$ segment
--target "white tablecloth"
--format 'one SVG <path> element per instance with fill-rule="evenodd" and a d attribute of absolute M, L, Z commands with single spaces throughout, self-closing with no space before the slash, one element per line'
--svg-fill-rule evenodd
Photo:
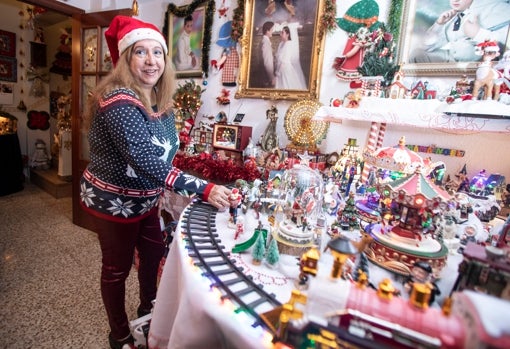
<path fill-rule="evenodd" d="M 317 112 L 313 119 L 340 123 L 342 119 L 384 123 L 426 128 L 444 129 L 454 131 L 510 133 L 510 106 L 499 102 L 489 100 L 485 101 L 466 101 L 458 103 L 450 104 L 436 100 L 392 99 L 369 97 L 363 97 L 358 108 L 332 107 L 322 106 Z M 478 115 L 485 115 L 488 117 L 474 117 Z"/>
<path fill-rule="evenodd" d="M 253 328 L 254 319 L 246 313 L 235 313 L 236 306 L 228 302 L 222 302 L 218 290 L 211 290 L 212 281 L 202 276 L 202 271 L 194 266 L 185 247 L 185 243 L 178 227 L 165 264 L 159 287 L 150 327 L 149 344 L 150 349 L 215 349 L 230 348 L 257 349 L 272 348 L 271 337 L 260 326 Z M 264 285 L 264 289 L 269 293 L 273 293 L 282 304 L 288 301 L 299 272 L 296 257 L 281 254 L 278 269 L 271 269 L 264 265 L 256 266 L 251 263 L 251 253 L 232 254 L 238 265 L 244 268 L 245 273 L 251 275 L 254 281 Z M 238 240 L 234 240 L 235 230 L 227 227 L 229 212 L 219 212 L 216 217 L 216 226 L 222 243 L 228 251 L 237 243 L 248 239 L 259 222 L 253 216 L 252 211 L 248 211 L 245 217 L 245 232 Z M 438 299 L 438 304 L 448 295 L 457 276 L 457 269 L 462 257 L 452 251 L 438 284 L 443 294 Z M 383 278 L 390 277 L 398 290 L 403 286 L 399 278 L 383 269 L 371 264 L 370 269 L 370 279 L 376 286 Z M 321 258 L 319 270 L 328 274 L 332 264 L 332 256 L 326 252 Z M 268 227 L 267 220 L 262 214 L 261 218 L 264 227 Z"/>
<path fill-rule="evenodd" d="M 221 302 L 219 292 L 210 289 L 212 281 L 202 276 L 202 271 L 193 265 L 185 247 L 185 243 L 179 227 L 166 260 L 159 287 L 150 327 L 149 342 L 149 347 L 155 349 L 175 349 L 179 348 L 192 349 L 251 348 L 255 349 L 272 348 L 271 338 L 260 326 L 252 327 L 254 320 L 250 315 L 242 312 L 238 313 L 233 312 L 237 307 L 229 302 Z M 263 265 L 255 266 L 251 264 L 251 257 L 249 253 L 231 256 L 244 268 L 246 272 L 254 277 L 255 282 L 261 282 L 265 287 L 276 286 L 270 289 L 265 289 L 270 293 L 278 289 L 277 299 L 283 302 L 287 301 L 293 286 L 293 279 L 281 275 L 279 270 L 270 270 Z M 219 212 L 216 218 L 217 230 L 226 249 L 230 250 L 232 246 L 249 238 L 248 232 L 237 241 L 233 239 L 235 230 L 227 228 L 228 212 Z M 244 231 L 253 231 L 250 222 L 246 222 L 248 228 Z"/>

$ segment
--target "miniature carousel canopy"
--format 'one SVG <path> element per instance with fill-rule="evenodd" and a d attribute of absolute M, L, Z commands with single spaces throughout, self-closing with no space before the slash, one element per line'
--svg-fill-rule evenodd
<path fill-rule="evenodd" d="M 412 207 L 433 209 L 444 206 L 452 197 L 444 190 L 430 181 L 422 172 L 418 170 L 414 174 L 392 181 L 385 185 L 383 193 L 392 199 L 397 202 Z"/>
<path fill-rule="evenodd" d="M 366 151 L 363 155 L 366 164 L 369 164 L 384 169 L 401 172 L 407 174 L 414 173 L 418 167 L 424 168 L 424 161 L 418 154 L 412 151 L 405 146 L 405 137 L 400 138 L 399 145 L 392 147 L 383 147 L 378 149 L 373 152 Z"/>

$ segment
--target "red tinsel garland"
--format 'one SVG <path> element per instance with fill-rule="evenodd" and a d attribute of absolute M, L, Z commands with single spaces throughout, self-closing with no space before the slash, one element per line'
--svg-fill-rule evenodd
<path fill-rule="evenodd" d="M 174 157 L 173 165 L 183 171 L 190 172 L 195 175 L 206 180 L 224 183 L 232 183 L 239 179 L 243 179 L 247 181 L 252 181 L 261 177 L 261 175 L 254 162 L 246 162 L 242 167 L 236 164 L 230 159 L 226 160 L 218 159 L 214 159 L 211 154 L 205 153 L 191 156 L 179 153 Z"/>

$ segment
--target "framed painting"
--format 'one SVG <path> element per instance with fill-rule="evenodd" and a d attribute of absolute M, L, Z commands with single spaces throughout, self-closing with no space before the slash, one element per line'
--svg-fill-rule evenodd
<path fill-rule="evenodd" d="M 0 56 L 0 80 L 12 82 L 17 82 L 17 62 L 16 58 L 12 57 L 8 57 Z"/>
<path fill-rule="evenodd" d="M 456 76 L 464 74 L 474 74 L 477 64 L 481 59 L 481 55 L 477 55 L 477 45 L 488 39 L 497 41 L 501 55 L 509 49 L 510 5 L 507 1 L 496 0 L 476 1 L 469 6 L 470 1 L 463 1 L 451 6 L 449 0 L 439 0 L 433 2 L 425 0 L 412 0 L 403 2 L 403 11 L 398 52 L 399 60 L 406 75 L 413 76 L 425 75 L 430 76 Z"/>
<path fill-rule="evenodd" d="M 235 98 L 260 98 L 277 100 L 282 99 L 294 100 L 301 99 L 317 99 L 320 85 L 320 78 L 319 73 L 322 69 L 324 34 L 319 28 L 320 19 L 323 12 L 324 0 L 312 1 L 299 1 L 290 6 L 283 2 L 272 2 L 273 8 L 266 1 L 244 0 L 244 23 L 243 34 L 240 40 L 242 58 L 240 63 L 239 86 Z"/>
<path fill-rule="evenodd" d="M 16 53 L 16 34 L 8 31 L 0 30 L 0 56 L 4 56 L 15 57 Z"/>
<path fill-rule="evenodd" d="M 212 20 L 214 12 L 214 1 L 200 0 L 195 0 L 189 5 L 177 7 L 173 4 L 169 4 L 166 16 L 164 32 L 167 33 L 169 53 L 178 78 L 199 77 L 208 72 L 208 54 L 210 43 L 210 33 L 212 25 Z"/>

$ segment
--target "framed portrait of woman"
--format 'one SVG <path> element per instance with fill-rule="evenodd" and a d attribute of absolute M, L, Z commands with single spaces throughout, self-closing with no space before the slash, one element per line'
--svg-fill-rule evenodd
<path fill-rule="evenodd" d="M 275 1 L 271 2 L 250 0 L 244 0 L 244 26 L 243 35 L 240 41 L 242 56 L 240 64 L 239 85 L 235 98 L 257 98 L 280 99 L 316 99 L 319 91 L 320 81 L 318 73 L 321 69 L 323 56 L 324 36 L 319 29 L 319 25 L 323 10 L 323 0 L 313 1 Z"/>
<path fill-rule="evenodd" d="M 203 48 L 209 48 L 214 2 L 205 0 L 195 0 L 191 4 L 178 7 L 173 4 L 169 4 L 165 21 L 165 26 L 164 31 L 167 35 L 168 41 L 169 55 L 174 66 L 178 78 L 195 77 L 201 76 L 208 71 L 208 50 Z"/>
<path fill-rule="evenodd" d="M 509 49 L 510 9 L 510 3 L 506 0 L 488 0 L 482 1 L 466 0 L 454 2 L 447 0 L 440 0 L 432 2 L 425 0 L 412 0 L 403 2 L 403 11 L 398 52 L 400 61 L 403 65 L 403 69 L 406 75 L 449 76 L 457 76 L 461 74 L 474 73 L 478 64 L 481 60 L 481 55 L 477 53 L 477 45 L 488 39 L 496 41 L 499 47 L 500 56 Z"/>

